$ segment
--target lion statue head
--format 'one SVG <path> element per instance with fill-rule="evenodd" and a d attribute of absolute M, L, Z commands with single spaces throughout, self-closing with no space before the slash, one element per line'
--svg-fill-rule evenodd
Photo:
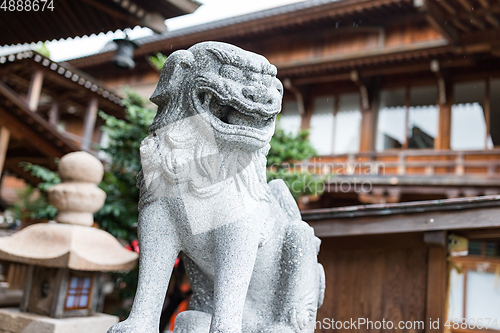
<path fill-rule="evenodd" d="M 229 44 L 218 42 L 204 42 L 195 45 L 187 50 L 179 50 L 170 55 L 164 64 L 157 87 L 150 100 L 158 106 L 158 113 L 150 129 L 151 132 L 186 117 L 200 115 L 213 132 L 217 141 L 229 143 L 245 149 L 255 150 L 266 146 L 274 133 L 276 115 L 280 112 L 283 92 L 283 86 L 276 76 L 277 70 L 264 57 Z"/>
<path fill-rule="evenodd" d="M 150 135 L 141 143 L 141 158 L 145 188 L 157 197 L 169 194 L 190 193 L 199 197 L 209 197 L 221 191 L 232 183 L 241 183 L 256 200 L 269 199 L 265 170 L 269 141 L 274 133 L 276 116 L 280 112 L 283 89 L 281 82 L 276 78 L 277 69 L 263 57 L 228 44 L 217 42 L 203 42 L 195 45 L 187 50 L 179 50 L 170 55 L 164 64 L 157 87 L 150 99 L 158 106 L 158 112 L 150 128 Z"/>

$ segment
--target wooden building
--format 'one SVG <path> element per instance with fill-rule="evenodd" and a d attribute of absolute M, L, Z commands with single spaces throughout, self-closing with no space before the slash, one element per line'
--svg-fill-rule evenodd
<path fill-rule="evenodd" d="M 278 76 L 286 87 L 280 126 L 291 132 L 309 128 L 311 142 L 320 156 L 304 163 L 305 169 L 325 177 L 325 193 L 305 203 L 304 219 L 312 224 L 323 241 L 320 257 L 327 273 L 327 295 L 319 319 L 332 318 L 345 320 L 364 317 L 374 321 L 425 321 L 422 328 L 359 329 L 358 332 L 471 332 L 477 329 L 449 329 L 443 325 L 447 318 L 471 318 L 480 311 L 500 317 L 500 313 L 485 311 L 499 306 L 500 299 L 493 282 L 499 262 L 500 219 L 498 215 L 500 184 L 500 7 L 499 1 L 473 0 L 311 0 L 135 40 L 139 46 L 135 54 L 136 69 L 129 71 L 120 71 L 109 66 L 115 50 L 111 45 L 100 53 L 68 61 L 71 65 L 86 71 L 112 87 L 128 85 L 149 97 L 160 75 L 147 61 L 148 55 L 160 52 L 167 54 L 202 41 L 213 40 L 227 42 L 264 55 L 278 68 Z M 456 236 L 468 238 L 471 256 L 451 258 L 448 240 Z M 471 298 L 476 286 L 490 287 L 482 303 Z M 428 324 L 429 318 L 440 319 L 439 328 L 434 329 Z M 458 274 L 455 268 L 472 273 Z M 489 325 L 489 329 L 500 330 L 499 326 Z"/>
<path fill-rule="evenodd" d="M 57 63 L 33 51 L 26 51 L 0 57 L 0 171 L 7 171 L 11 176 L 4 175 L 2 182 L 7 190 L 9 185 L 17 182 L 12 176 L 21 178 L 33 184 L 37 184 L 39 180 L 26 171 L 20 163 L 27 162 L 44 166 L 52 170 L 56 168 L 55 159 L 73 151 L 83 150 L 96 152 L 96 144 L 100 143 L 102 122 L 97 115 L 98 110 L 120 118 L 124 116 L 124 107 L 121 101 L 122 95 L 105 87 L 102 83 L 70 65 Z"/>
<path fill-rule="evenodd" d="M 98 110 L 120 118 L 124 117 L 123 95 L 106 87 L 103 83 L 66 63 L 57 63 L 33 51 L 28 46 L 22 51 L 0 55 L 0 178 L 0 208 L 16 199 L 15 191 L 25 184 L 12 176 L 17 176 L 35 185 L 39 181 L 23 170 L 19 163 L 28 162 L 55 169 L 54 159 L 72 151 L 81 150 L 96 152 L 96 145 L 102 141 L 100 127 L 103 123 L 97 116 Z M 60 3 L 49 0 L 36 3 L 26 2 L 20 10 L 18 3 L 13 7 L 7 2 L 0 24 L 0 29 L 4 32 L 0 37 L 0 46 L 12 45 L 96 34 L 139 26 L 151 28 L 155 32 L 166 32 L 165 19 L 191 13 L 201 5 L 194 0 L 150 0 L 146 1 L 128 0 L 108 0 L 104 1 L 82 0 Z M 11 176 L 1 177 L 6 170 Z"/>
<path fill-rule="evenodd" d="M 19 3 L 13 4 L 8 2 L 3 5 L 2 10 L 3 14 L 0 23 L 0 31 L 4 32 L 0 37 L 0 45 L 14 45 L 72 37 L 95 34 L 138 26 L 147 27 L 156 32 L 166 32 L 165 19 L 192 13 L 201 5 L 194 0 L 149 0 L 145 1 L 133 0 L 77 0 L 70 3 L 47 0 L 46 1 Z"/>
<path fill-rule="evenodd" d="M 66 63 L 57 63 L 31 50 L 28 45 L 24 50 L 0 55 L 0 212 L 18 199 L 16 192 L 26 186 L 26 182 L 35 185 L 41 181 L 24 170 L 20 163 L 28 162 L 56 170 L 55 160 L 70 152 L 81 150 L 97 153 L 96 145 L 102 140 L 100 128 L 101 122 L 97 115 L 98 110 L 120 118 L 124 117 L 124 107 L 121 101 L 122 94 L 106 87 L 98 80 Z M 3 2 L 0 24 L 0 45 L 5 46 L 96 34 L 139 26 L 150 28 L 157 33 L 166 31 L 165 19 L 191 13 L 201 5 L 194 0 L 97 0 L 55 1 L 35 1 Z M 9 269 L 0 263 L 0 306 L 18 304 L 28 267 L 23 264 L 11 264 Z M 0 236 L 7 236 L 3 231 Z"/>

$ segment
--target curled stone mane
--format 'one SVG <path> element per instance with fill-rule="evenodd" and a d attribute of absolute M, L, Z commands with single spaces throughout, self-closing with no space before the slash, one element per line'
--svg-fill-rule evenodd
<path fill-rule="evenodd" d="M 207 139 L 200 131 L 196 131 L 196 127 L 186 121 L 180 121 L 161 128 L 144 140 L 141 146 L 141 158 L 143 162 L 145 176 L 141 176 L 137 183 L 145 182 L 149 192 L 157 197 L 162 197 L 177 191 L 172 191 L 172 186 L 186 184 L 188 192 L 200 198 L 210 197 L 221 192 L 228 185 L 236 182 L 238 186 L 243 186 L 255 200 L 269 200 L 270 193 L 266 180 L 266 157 L 269 146 L 253 152 L 235 152 L 229 149 L 220 148 L 212 141 Z"/>

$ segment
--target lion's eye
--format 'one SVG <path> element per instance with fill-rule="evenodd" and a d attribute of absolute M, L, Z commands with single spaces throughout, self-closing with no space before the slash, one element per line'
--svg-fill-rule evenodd
<path fill-rule="evenodd" d="M 238 81 L 244 80 L 245 76 L 242 70 L 236 67 L 229 65 L 223 65 L 220 69 L 219 74 L 223 77 L 233 80 Z"/>

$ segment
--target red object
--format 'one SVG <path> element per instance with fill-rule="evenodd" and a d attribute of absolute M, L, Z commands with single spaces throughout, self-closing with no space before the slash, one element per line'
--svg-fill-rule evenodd
<path fill-rule="evenodd" d="M 126 249 L 130 251 L 133 251 L 139 253 L 139 250 L 138 239 L 136 239 L 129 244 L 130 245 L 125 246 Z"/>
<path fill-rule="evenodd" d="M 188 301 L 187 300 L 183 300 L 179 305 L 175 313 L 174 313 L 170 319 L 169 325 L 169 329 L 170 331 L 174 331 L 174 326 L 176 317 L 179 313 L 184 311 L 187 310 Z"/>

